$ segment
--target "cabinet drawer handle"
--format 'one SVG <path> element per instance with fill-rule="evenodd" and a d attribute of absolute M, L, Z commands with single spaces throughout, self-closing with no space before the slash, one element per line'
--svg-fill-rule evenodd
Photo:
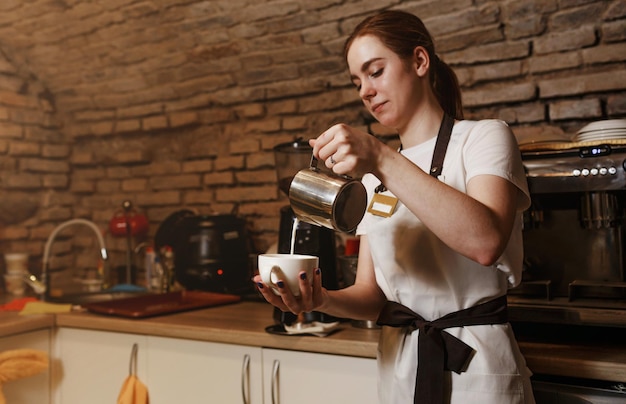
<path fill-rule="evenodd" d="M 241 380 L 241 387 L 243 403 L 246 404 L 250 404 L 250 373 L 249 375 L 250 369 L 250 355 L 245 354 L 243 360 Z"/>
<path fill-rule="evenodd" d="M 273 365 L 272 373 L 271 396 L 272 400 L 272 404 L 280 404 L 279 395 L 279 370 L 280 364 L 279 360 L 274 360 Z"/>

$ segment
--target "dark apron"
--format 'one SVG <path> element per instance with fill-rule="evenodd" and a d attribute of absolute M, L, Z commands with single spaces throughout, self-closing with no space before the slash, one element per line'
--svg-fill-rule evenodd
<path fill-rule="evenodd" d="M 505 295 L 485 303 L 449 314 L 433 321 L 427 321 L 407 307 L 396 302 L 387 302 L 378 317 L 377 324 L 382 326 L 407 327 L 410 333 L 419 329 L 418 344 L 418 365 L 413 403 L 442 404 L 444 399 L 443 387 L 444 383 L 444 371 L 464 372 L 474 350 L 462 341 L 448 333 L 443 329 L 454 327 L 491 324 L 501 324 L 507 322 L 507 300 Z M 444 113 L 442 121 L 437 138 L 429 174 L 436 178 L 441 174 L 446 152 L 451 135 L 454 122 L 453 118 Z"/>

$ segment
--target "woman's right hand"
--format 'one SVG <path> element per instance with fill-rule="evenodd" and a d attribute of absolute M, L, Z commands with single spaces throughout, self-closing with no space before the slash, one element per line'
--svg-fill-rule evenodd
<path fill-rule="evenodd" d="M 327 167 L 337 174 L 345 174 L 360 177 L 366 173 L 376 171 L 381 149 L 387 146 L 376 138 L 368 133 L 344 124 L 335 124 L 315 139 L 311 139 L 309 143 L 313 148 L 313 155 L 320 160 L 325 160 Z"/>

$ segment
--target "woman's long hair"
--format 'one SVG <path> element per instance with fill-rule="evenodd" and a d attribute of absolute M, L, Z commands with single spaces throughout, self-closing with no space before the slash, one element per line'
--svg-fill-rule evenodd
<path fill-rule="evenodd" d="M 426 49 L 430 58 L 430 80 L 432 89 L 442 109 L 453 118 L 462 119 L 463 113 L 460 89 L 456 75 L 451 68 L 436 55 L 432 38 L 422 21 L 414 15 L 406 12 L 394 10 L 386 10 L 367 18 L 359 24 L 348 38 L 344 47 L 344 56 L 347 60 L 348 50 L 356 38 L 366 35 L 372 35 L 380 39 L 382 43 L 404 60 L 412 59 L 415 48 L 420 46 Z"/>

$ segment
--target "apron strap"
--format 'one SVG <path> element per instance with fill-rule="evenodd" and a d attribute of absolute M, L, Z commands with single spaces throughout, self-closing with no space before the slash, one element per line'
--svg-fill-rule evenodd
<path fill-rule="evenodd" d="M 444 113 L 437 137 L 436 143 L 431 164 L 430 175 L 436 178 L 441 174 L 443 167 L 443 163 L 451 135 L 454 123 L 454 119 L 444 112 Z"/>
<path fill-rule="evenodd" d="M 437 137 L 429 174 L 436 178 L 441 174 L 443 167 L 443 163 L 451 135 L 454 123 L 454 119 L 444 112 L 444 113 Z M 375 193 L 381 193 L 386 191 L 387 189 L 382 182 L 375 188 Z M 402 151 L 402 146 L 400 146 L 399 151 Z"/>

